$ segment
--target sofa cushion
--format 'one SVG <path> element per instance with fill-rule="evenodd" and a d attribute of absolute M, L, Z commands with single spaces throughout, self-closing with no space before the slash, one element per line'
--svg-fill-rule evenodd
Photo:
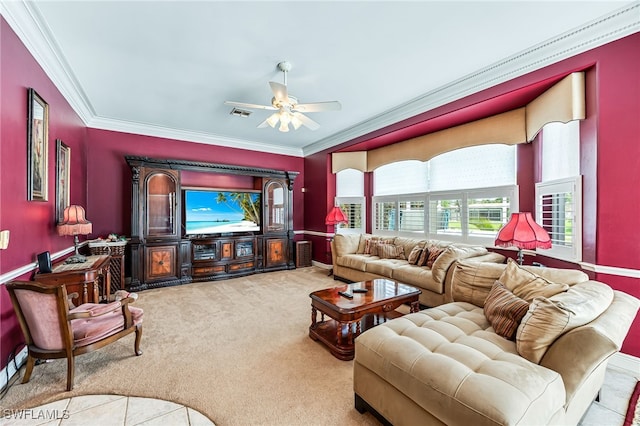
<path fill-rule="evenodd" d="M 510 340 L 515 340 L 516 333 L 519 325 L 522 319 L 529 309 L 529 303 L 515 295 L 510 291 L 501 283 L 496 281 L 484 303 L 483 308 L 485 315 L 498 335 Z"/>
<path fill-rule="evenodd" d="M 475 262 L 468 260 L 457 261 L 454 270 L 452 280 L 454 284 L 451 291 L 453 300 L 457 301 L 468 302 L 478 306 L 482 307 L 493 285 L 505 269 L 506 265 L 488 262 Z"/>
<path fill-rule="evenodd" d="M 557 294 L 549 298 L 539 297 L 534 299 L 527 313 L 522 320 L 516 335 L 517 349 L 522 356 L 532 362 L 539 363 L 548 349 L 559 336 L 575 328 L 591 322 L 605 311 L 613 301 L 613 290 L 605 284 L 593 281 L 589 281 L 572 286 L 565 292 Z"/>
<path fill-rule="evenodd" d="M 368 234 L 364 236 L 364 249 L 363 254 L 378 255 L 377 248 L 378 244 L 393 244 L 396 237 L 385 237 L 369 235 Z M 360 242 L 356 250 L 359 251 L 360 247 Z"/>
<path fill-rule="evenodd" d="M 559 283 L 554 283 L 546 279 L 535 273 L 520 267 L 517 262 L 510 258 L 505 269 L 498 280 L 517 296 L 522 298 L 530 302 L 536 297 L 540 296 L 545 297 L 550 297 L 558 293 L 565 291 L 569 288 L 569 284 Z"/>
<path fill-rule="evenodd" d="M 356 254 L 364 254 L 367 239 L 371 237 L 371 235 L 365 234 L 360 234 L 358 245 L 356 250 Z"/>
<path fill-rule="evenodd" d="M 409 257 L 408 256 L 415 247 L 425 247 L 427 240 L 423 239 L 403 237 L 396 237 L 393 242 L 397 246 L 402 246 L 404 250 L 405 256 Z"/>
<path fill-rule="evenodd" d="M 566 399 L 563 381 L 557 372 L 529 362 L 517 354 L 514 342 L 501 338 L 490 330 L 491 326 L 484 316 L 482 308 L 463 302 L 455 302 L 428 309 L 387 322 L 364 332 L 356 339 L 355 362 L 365 367 L 390 384 L 444 424 L 547 424 L 558 411 L 562 410 Z"/>
<path fill-rule="evenodd" d="M 366 272 L 379 275 L 390 278 L 392 278 L 392 271 L 396 268 L 407 265 L 407 261 L 400 259 L 379 259 L 366 263 Z"/>
<path fill-rule="evenodd" d="M 350 254 L 346 254 L 336 258 L 336 263 L 340 266 L 342 266 L 360 271 L 365 272 L 367 263 L 379 260 L 379 257 L 375 256 L 365 255 Z"/>
<path fill-rule="evenodd" d="M 428 246 L 428 254 L 426 262 L 424 266 L 427 266 L 428 268 L 432 268 L 434 263 L 437 259 L 445 250 L 445 248 L 442 248 L 434 246 L 430 246 L 429 248 Z"/>
<path fill-rule="evenodd" d="M 356 234 L 336 234 L 333 241 L 333 248 L 337 256 L 342 256 L 348 254 L 352 254 L 356 253 L 360 239 L 360 236 Z"/>
<path fill-rule="evenodd" d="M 435 293 L 440 294 L 444 294 L 444 285 L 445 284 L 433 281 L 432 272 L 429 268 L 406 264 L 404 265 L 393 268 L 391 272 L 392 273 L 391 278 L 397 281 L 428 290 Z"/>
<path fill-rule="evenodd" d="M 416 245 L 411 251 L 407 257 L 408 262 L 413 265 L 416 265 L 422 253 L 423 249 L 423 247 L 419 245 Z"/>
<path fill-rule="evenodd" d="M 419 257 L 415 264 L 418 266 L 426 266 L 429 254 L 429 248 L 425 246 L 421 252 Z"/>
<path fill-rule="evenodd" d="M 485 254 L 488 252 L 486 248 L 481 246 L 472 246 L 452 244 L 448 246 L 442 254 L 438 256 L 432 266 L 433 276 L 434 279 L 439 282 L 443 282 L 449 268 L 456 260 L 464 259 Z"/>
<path fill-rule="evenodd" d="M 378 243 L 377 248 L 379 257 L 385 259 L 397 259 L 406 260 L 405 254 L 403 246 L 398 246 L 394 244 L 382 243 Z"/>

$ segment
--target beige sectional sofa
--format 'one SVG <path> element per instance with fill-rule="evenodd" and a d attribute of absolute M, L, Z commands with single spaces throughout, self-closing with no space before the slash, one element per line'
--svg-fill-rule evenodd
<path fill-rule="evenodd" d="M 334 278 L 348 282 L 358 282 L 378 278 L 388 278 L 420 288 L 423 292 L 420 296 L 420 304 L 427 306 L 436 306 L 451 300 L 449 289 L 450 268 L 456 260 L 469 259 L 476 261 L 503 263 L 506 258 L 501 254 L 490 252 L 484 247 L 436 240 L 418 239 L 399 237 L 377 237 L 367 234 L 337 234 L 332 242 L 332 258 Z M 407 260 L 416 246 L 421 247 L 434 247 L 442 251 L 433 262 L 432 267 L 414 265 Z M 367 243 L 373 240 L 395 246 L 401 254 L 393 258 L 367 253 Z"/>
<path fill-rule="evenodd" d="M 368 410 L 395 425 L 577 425 L 603 384 L 608 359 L 619 350 L 640 305 L 639 299 L 591 280 L 582 271 L 517 266 L 511 259 L 506 265 L 460 261 L 454 265 L 451 280 L 453 302 L 395 319 L 366 331 L 355 340 L 354 389 L 358 412 Z"/>

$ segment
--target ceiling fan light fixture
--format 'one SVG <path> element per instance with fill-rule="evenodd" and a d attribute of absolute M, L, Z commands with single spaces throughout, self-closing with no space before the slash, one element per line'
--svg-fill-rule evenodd
<path fill-rule="evenodd" d="M 302 125 L 302 121 L 297 117 L 294 115 L 291 120 L 291 124 L 293 125 L 294 129 L 294 130 L 298 130 L 298 128 Z"/>
<path fill-rule="evenodd" d="M 271 101 L 271 105 L 263 105 L 232 101 L 226 101 L 223 103 L 240 107 L 276 111 L 270 116 L 259 124 L 256 128 L 264 128 L 269 126 L 275 129 L 279 122 L 278 130 L 282 132 L 290 132 L 289 124 L 291 124 L 294 130 L 298 130 L 302 125 L 311 130 L 317 130 L 320 125 L 302 113 L 310 113 L 336 110 L 340 110 L 342 105 L 337 101 L 330 101 L 299 104 L 297 98 L 288 93 L 287 82 L 287 74 L 291 69 L 291 63 L 282 60 L 277 66 L 279 70 L 283 73 L 284 80 L 284 84 L 273 81 L 268 81 L 273 95 Z"/>
<path fill-rule="evenodd" d="M 266 121 L 272 128 L 276 128 L 275 127 L 279 120 L 279 112 L 275 112 L 277 113 L 273 113 Z"/>
<path fill-rule="evenodd" d="M 289 130 L 289 124 L 291 121 L 291 117 L 289 112 L 287 111 L 280 111 L 280 125 L 279 130 L 282 132 L 288 132 Z"/>

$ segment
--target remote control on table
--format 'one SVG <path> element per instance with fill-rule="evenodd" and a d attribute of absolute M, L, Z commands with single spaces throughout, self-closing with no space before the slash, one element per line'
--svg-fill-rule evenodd
<path fill-rule="evenodd" d="M 367 293 L 368 291 L 368 289 L 364 288 L 355 288 L 351 290 L 353 291 L 351 292 L 356 293 Z"/>
<path fill-rule="evenodd" d="M 347 292 L 339 291 L 338 290 L 338 294 L 346 298 L 351 299 L 353 298 L 353 294 Z"/>

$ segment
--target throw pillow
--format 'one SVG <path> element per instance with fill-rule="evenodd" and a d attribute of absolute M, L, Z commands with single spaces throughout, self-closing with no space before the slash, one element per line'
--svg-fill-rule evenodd
<path fill-rule="evenodd" d="M 384 259 L 406 259 L 404 253 L 404 246 L 397 246 L 393 244 L 381 243 L 377 245 L 378 255 L 379 256 Z"/>
<path fill-rule="evenodd" d="M 410 252 L 408 258 L 407 256 L 408 263 L 415 265 L 416 265 L 418 261 L 423 250 L 423 246 L 417 245 Z"/>
<path fill-rule="evenodd" d="M 532 362 L 539 363 L 554 341 L 568 331 L 591 322 L 605 311 L 614 299 L 613 290 L 605 284 L 593 281 L 588 281 L 573 286 L 565 292 L 557 294 L 549 298 L 541 297 L 535 298 L 529 310 L 522 320 L 516 335 L 516 349 L 520 355 Z"/>
<path fill-rule="evenodd" d="M 530 302 L 536 297 L 550 297 L 556 294 L 566 291 L 569 287 L 567 284 L 553 283 L 534 273 L 521 267 L 517 262 L 510 258 L 506 267 L 498 280 L 517 296 Z"/>
<path fill-rule="evenodd" d="M 428 254 L 426 262 L 426 266 L 430 268 L 432 268 L 433 265 L 436 260 L 445 250 L 445 248 L 436 247 L 431 245 L 428 249 Z"/>
<path fill-rule="evenodd" d="M 365 245 L 364 254 L 369 254 L 375 256 L 379 255 L 378 254 L 378 249 L 379 239 L 377 238 L 369 238 L 368 240 L 367 238 Z"/>
<path fill-rule="evenodd" d="M 359 240 L 358 249 L 357 247 L 356 254 L 365 254 L 365 249 L 367 242 L 370 238 L 371 237 L 365 234 L 361 234 Z"/>
<path fill-rule="evenodd" d="M 520 322 L 529 309 L 529 303 L 515 295 L 510 291 L 499 281 L 496 280 L 487 298 L 484 303 L 484 313 L 496 333 L 501 336 L 509 340 L 515 340 L 517 330 Z"/>
<path fill-rule="evenodd" d="M 429 250 L 428 246 L 423 249 L 418 260 L 416 261 L 416 265 L 419 266 L 426 266 L 429 254 Z"/>

